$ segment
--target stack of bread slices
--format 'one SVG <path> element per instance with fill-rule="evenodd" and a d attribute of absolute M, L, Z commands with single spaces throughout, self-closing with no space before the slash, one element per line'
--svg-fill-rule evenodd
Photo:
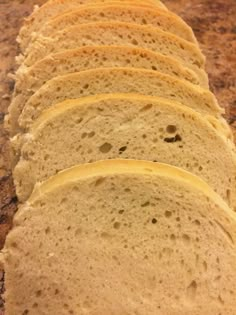
<path fill-rule="evenodd" d="M 209 89 L 204 57 L 192 30 L 182 19 L 171 12 L 159 0 L 50 0 L 26 19 L 18 38 L 22 53 L 17 59 L 19 67 L 16 73 L 15 89 L 6 122 L 11 138 L 13 155 L 12 159 L 14 180 L 19 201 L 19 209 L 14 220 L 14 226 L 8 237 L 1 257 L 5 271 L 5 309 L 6 315 L 186 315 L 236 315 L 236 152 L 230 128 L 222 116 L 223 110 Z"/>

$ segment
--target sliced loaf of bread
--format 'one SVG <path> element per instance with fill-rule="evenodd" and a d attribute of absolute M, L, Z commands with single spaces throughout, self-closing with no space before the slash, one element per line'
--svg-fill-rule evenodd
<path fill-rule="evenodd" d="M 50 37 L 57 32 L 69 27 L 80 24 L 84 24 L 93 22 L 112 21 L 129 22 L 145 25 L 149 25 L 160 28 L 161 30 L 172 33 L 191 42 L 198 43 L 191 28 L 178 16 L 168 11 L 156 8 L 155 10 L 151 7 L 143 7 L 136 5 L 124 5 L 120 4 L 109 4 L 92 6 L 88 6 L 62 14 L 44 24 L 37 34 L 38 35 L 48 36 Z"/>
<path fill-rule="evenodd" d="M 111 0 L 50 0 L 52 1 L 47 1 L 44 5 L 40 7 L 36 7 L 34 12 L 26 19 L 23 26 L 20 31 L 18 38 L 18 42 L 19 42 L 22 49 L 24 51 L 30 42 L 33 35 L 38 32 L 45 23 L 51 19 L 65 12 L 72 10 L 77 9 L 83 6 L 92 5 L 106 4 L 113 3 L 122 3 L 123 5 L 132 4 L 140 6 L 152 6 L 154 11 L 156 7 L 158 8 L 162 8 L 163 10 L 167 10 L 161 1 L 157 0 Z"/>
<path fill-rule="evenodd" d="M 55 105 L 45 112 L 35 121 L 27 134 L 20 138 L 16 137 L 15 141 L 22 141 L 21 158 L 13 173 L 18 197 L 21 202 L 25 201 L 30 195 L 36 183 L 41 182 L 60 171 L 75 165 L 101 160 L 118 158 L 148 160 L 171 164 L 190 171 L 206 180 L 217 193 L 221 195 L 230 206 L 236 210 L 236 156 L 233 150 L 233 144 L 222 135 L 211 123 L 207 118 L 187 107 L 174 102 L 163 99 L 147 96 L 123 94 L 114 94 L 110 95 L 99 95 L 68 101 Z"/>
<path fill-rule="evenodd" d="M 95 22 L 93 23 L 83 24 L 69 27 L 50 36 L 46 37 L 41 36 L 26 50 L 26 54 L 23 60 L 23 64 L 27 66 L 31 66 L 37 61 L 50 54 L 64 51 L 68 49 L 74 49 L 82 46 L 101 45 L 122 45 L 137 46 L 151 50 L 169 56 L 174 57 L 186 66 L 196 71 L 199 75 L 203 72 L 204 73 L 203 69 L 205 64 L 205 59 L 200 50 L 196 45 L 168 32 L 164 32 L 160 28 L 147 25 L 142 25 L 134 23 L 120 22 Z"/>
<path fill-rule="evenodd" d="M 45 83 L 34 95 L 32 95 L 26 104 L 19 118 L 19 124 L 22 129 L 29 127 L 32 123 L 40 114 L 43 110 L 48 108 L 59 102 L 66 100 L 99 94 L 114 93 L 134 93 L 162 97 L 179 102 L 200 112 L 205 114 L 209 114 L 218 118 L 223 110 L 219 106 L 214 95 L 209 90 L 201 88 L 186 81 L 180 80 L 172 76 L 155 71 L 149 70 L 130 68 L 99 68 L 57 77 Z"/>
<path fill-rule="evenodd" d="M 13 135 L 18 125 L 17 121 L 22 110 L 29 97 L 35 93 L 43 84 L 54 77 L 71 73 L 102 67 L 123 67 L 142 68 L 162 72 L 204 87 L 208 88 L 208 82 L 200 82 L 196 74 L 192 71 L 184 66 L 175 59 L 138 47 L 124 46 L 86 46 L 74 50 L 70 50 L 49 56 L 37 62 L 31 67 L 22 68 L 17 72 L 16 77 L 15 92 L 11 103 L 9 107 L 9 112 L 8 121 L 10 133 Z"/>
<path fill-rule="evenodd" d="M 220 314 L 235 315 L 236 269 L 236 216 L 217 194 L 204 182 L 191 174 L 167 165 L 141 161 L 128 161 L 114 160 L 79 166 L 60 173 L 38 187 L 24 207 L 20 208 L 15 217 L 15 227 L 8 235 L 3 256 L 6 288 L 5 301 L 6 315 L 14 314 L 47 315 L 87 314 L 102 315 L 108 314 L 183 315 L 211 315 Z"/>

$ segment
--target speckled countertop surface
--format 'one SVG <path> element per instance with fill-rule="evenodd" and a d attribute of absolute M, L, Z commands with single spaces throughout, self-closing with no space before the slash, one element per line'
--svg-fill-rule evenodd
<path fill-rule="evenodd" d="M 181 16 L 193 29 L 204 53 L 207 57 L 207 71 L 209 74 L 211 90 L 215 93 L 221 106 L 225 107 L 227 119 L 236 135 L 236 27 L 236 0 L 163 0 L 168 8 Z M 18 48 L 15 39 L 24 16 L 27 16 L 32 10 L 34 4 L 42 4 L 46 0 L 0 0 L 0 249 L 3 246 L 6 235 L 11 225 L 13 215 L 17 208 L 17 202 L 12 181 L 11 173 L 9 169 L 8 148 L 7 136 L 3 129 L 3 122 L 10 100 L 10 96 L 14 87 L 13 83 L 7 74 L 14 71 L 14 57 L 18 52 Z M 0 288 L 1 286 L 1 270 L 0 272 Z M 0 300 L 0 314 L 2 305 Z"/>

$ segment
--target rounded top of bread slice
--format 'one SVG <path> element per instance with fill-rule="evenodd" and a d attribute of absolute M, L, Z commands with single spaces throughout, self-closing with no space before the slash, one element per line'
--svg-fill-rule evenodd
<path fill-rule="evenodd" d="M 114 21 L 115 22 L 94 22 L 68 27 L 47 37 L 40 37 L 26 50 L 23 65 L 30 66 L 46 56 L 56 52 L 61 52 L 68 49 L 72 49 L 87 45 L 120 45 L 139 46 L 176 58 L 182 63 L 190 68 L 204 68 L 205 62 L 205 58 L 198 46 L 183 39 L 171 33 L 163 31 L 159 28 L 148 25 L 142 25 L 135 23 L 122 22 Z"/>
<path fill-rule="evenodd" d="M 30 41 L 33 32 L 37 32 L 44 23 L 50 19 L 64 12 L 78 8 L 82 6 L 92 5 L 104 3 L 121 3 L 124 5 L 132 3 L 133 4 L 137 4 L 140 6 L 152 6 L 154 10 L 156 6 L 159 7 L 163 9 L 163 10 L 167 10 L 162 2 L 158 0 L 147 0 L 143 1 L 131 0 L 126 1 L 118 0 L 114 1 L 108 0 L 95 0 L 97 1 L 91 0 L 54 0 L 52 1 L 47 1 L 44 5 L 40 7 L 36 7 L 35 11 L 26 19 L 24 24 L 20 31 L 19 35 L 18 40 L 23 50 L 26 48 Z"/>
<path fill-rule="evenodd" d="M 180 102 L 184 105 L 191 107 L 200 112 L 207 113 L 214 116 L 219 117 L 223 110 L 219 106 L 214 95 L 210 91 L 168 75 L 154 71 L 141 69 L 127 68 L 100 68 L 57 77 L 49 81 L 40 88 L 27 102 L 19 119 L 19 123 L 22 128 L 28 127 L 35 118 L 45 109 L 57 103 L 67 99 L 71 99 L 98 94 L 127 93 L 135 93 L 162 97 Z"/>
<path fill-rule="evenodd" d="M 36 35 L 50 36 L 55 32 L 74 25 L 98 21 L 115 21 L 115 20 L 132 23 L 137 23 L 143 25 L 147 24 L 153 26 L 160 27 L 163 31 L 167 31 L 185 39 L 191 42 L 198 43 L 191 28 L 178 16 L 172 12 L 157 8 L 155 10 L 151 7 L 143 7 L 138 4 L 132 4 L 122 5 L 122 3 L 102 3 L 92 6 L 84 6 L 72 11 L 69 11 L 49 20 L 39 31 Z"/>
<path fill-rule="evenodd" d="M 111 160 L 77 167 L 65 171 L 48 180 L 37 188 L 28 203 L 17 212 L 15 219 L 15 227 L 8 236 L 5 248 L 4 256 L 6 275 L 6 310 L 14 314 L 23 314 L 24 310 L 51 315 L 60 314 L 62 309 L 76 314 L 85 309 L 94 314 L 113 314 L 115 304 L 116 314 L 132 314 L 135 309 L 146 315 L 177 314 L 195 314 L 209 315 L 223 313 L 234 315 L 234 294 L 236 279 L 236 216 L 213 190 L 198 178 L 182 170 L 165 165 L 143 161 Z"/>
<path fill-rule="evenodd" d="M 42 197 L 42 195 L 47 194 L 55 190 L 63 188 L 65 185 L 81 180 L 92 177 L 102 177 L 111 176 L 119 174 L 132 174 L 141 176 L 145 175 L 163 177 L 169 178 L 170 181 L 173 180 L 189 186 L 194 190 L 198 190 L 205 195 L 210 198 L 213 202 L 217 204 L 235 219 L 236 219 L 227 205 L 218 194 L 216 194 L 206 182 L 191 173 L 170 165 L 161 163 L 155 163 L 147 161 L 127 160 L 122 160 L 117 159 L 113 160 L 107 160 L 76 166 L 58 173 L 41 184 L 37 185 L 28 202 L 31 203 Z"/>
<path fill-rule="evenodd" d="M 14 171 L 14 179 L 18 197 L 21 203 L 29 197 L 35 184 L 44 180 L 61 170 L 75 165 L 99 160 L 119 158 L 158 161 L 181 167 L 205 179 L 217 193 L 233 207 L 234 203 L 230 197 L 234 195 L 235 186 L 234 171 L 236 164 L 233 144 L 223 133 L 218 120 L 206 115 L 200 114 L 188 107 L 167 99 L 136 94 L 108 94 L 102 95 L 98 94 L 93 96 L 83 97 L 79 99 L 69 100 L 56 104 L 43 112 L 33 123 L 28 133 L 16 136 L 12 143 L 17 152 L 21 152 L 21 158 Z M 224 166 L 220 161 L 224 159 Z M 27 174 L 32 174 L 29 178 Z"/>

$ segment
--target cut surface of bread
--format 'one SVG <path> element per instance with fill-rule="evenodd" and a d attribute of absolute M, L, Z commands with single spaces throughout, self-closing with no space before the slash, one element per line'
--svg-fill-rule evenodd
<path fill-rule="evenodd" d="M 5 278 L 6 289 L 5 298 L 6 315 L 17 314 L 46 315 L 89 314 L 111 314 L 180 315 L 210 315 L 215 314 L 234 315 L 236 311 L 234 296 L 236 289 L 236 216 L 223 201 L 207 184 L 191 174 L 167 165 L 141 161 L 114 161 L 110 160 L 77 167 L 60 173 L 37 188 L 28 202 L 16 214 L 14 227 L 7 237 L 4 254 Z"/>
<path fill-rule="evenodd" d="M 22 129 L 26 128 L 30 126 L 32 122 L 36 119 L 43 110 L 59 102 L 66 100 L 99 94 L 126 93 L 134 93 L 162 97 L 179 102 L 196 110 L 199 112 L 212 115 L 219 118 L 222 111 L 217 102 L 214 96 L 210 91 L 176 78 L 156 71 L 130 68 L 100 68 L 57 77 L 47 82 L 33 95 L 30 98 L 26 104 L 19 118 L 19 124 Z"/>
<path fill-rule="evenodd" d="M 153 7 L 143 7 L 135 5 L 125 5 L 119 4 L 109 4 L 92 6 L 88 6 L 78 10 L 74 10 L 64 14 L 60 15 L 46 23 L 43 26 L 37 34 L 50 37 L 57 32 L 69 27 L 80 24 L 84 24 L 92 22 L 115 21 L 134 23 L 145 25 L 149 25 L 160 28 L 161 30 L 172 33 L 191 42 L 197 43 L 192 30 L 181 18 L 169 11 L 165 11 L 157 8 L 154 11 Z"/>
<path fill-rule="evenodd" d="M 186 169 L 203 178 L 222 196 L 229 205 L 236 208 L 236 202 L 231 200 L 236 194 L 236 159 L 230 142 L 218 132 L 207 118 L 188 108 L 177 103 L 158 98 L 136 95 L 123 94 L 100 95 L 68 101 L 54 106 L 43 113 L 34 123 L 30 131 L 21 138 L 23 145 L 21 152 L 21 158 L 13 172 L 17 195 L 21 202 L 25 201 L 30 195 L 36 183 L 44 181 L 51 176 L 62 170 L 78 164 L 89 163 L 99 160 L 118 158 L 148 160 L 170 164 Z"/>
<path fill-rule="evenodd" d="M 31 39 L 32 34 L 39 31 L 42 26 L 48 21 L 54 17 L 65 12 L 76 9 L 83 6 L 88 5 L 92 5 L 107 4 L 117 2 L 123 5 L 133 4 L 141 6 L 152 6 L 154 11 L 156 7 L 164 9 L 162 10 L 167 10 L 165 6 L 158 0 L 147 0 L 143 1 L 139 0 L 130 0 L 126 1 L 118 0 L 114 1 L 110 0 L 52 0 L 54 1 L 49 1 L 42 6 L 40 8 L 36 7 L 35 11 L 26 19 L 24 24 L 20 31 L 19 35 L 18 40 L 22 49 L 25 50 Z"/>
<path fill-rule="evenodd" d="M 208 88 L 208 81 L 204 82 L 200 82 L 196 74 L 189 69 L 184 67 L 175 59 L 142 48 L 127 46 L 87 46 L 72 50 L 68 50 L 64 52 L 52 55 L 41 60 L 35 63 L 32 67 L 23 69 L 17 72 L 16 77 L 15 92 L 11 103 L 9 107 L 9 127 L 11 134 L 15 133 L 16 126 L 18 126 L 17 121 L 22 110 L 29 97 L 34 93 L 46 82 L 54 77 L 67 74 L 100 67 L 127 67 L 142 68 L 162 72 L 204 87 Z"/>
<path fill-rule="evenodd" d="M 27 66 L 30 66 L 39 60 L 50 54 L 64 51 L 68 49 L 74 49 L 82 46 L 93 45 L 120 45 L 139 46 L 169 56 L 174 57 L 186 66 L 195 70 L 195 69 L 204 68 L 205 58 L 198 47 L 194 44 L 187 41 L 170 33 L 162 31 L 160 28 L 147 25 L 142 25 L 134 23 L 120 22 L 93 22 L 95 23 L 90 23 L 72 26 L 47 37 L 40 36 L 26 52 L 26 56 L 22 63 Z"/>

